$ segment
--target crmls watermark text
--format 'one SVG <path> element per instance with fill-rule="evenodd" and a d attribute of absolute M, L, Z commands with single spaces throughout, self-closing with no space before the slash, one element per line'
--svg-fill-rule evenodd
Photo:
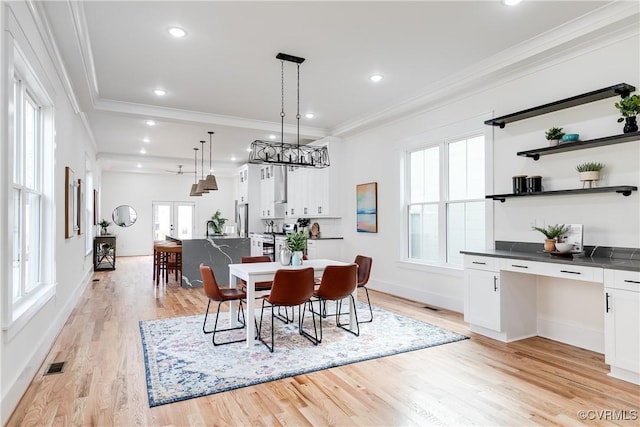
<path fill-rule="evenodd" d="M 601 410 L 584 410 L 578 411 L 578 416 L 580 420 L 590 420 L 625 421 L 638 420 L 638 410 L 607 410 L 603 409 Z"/>

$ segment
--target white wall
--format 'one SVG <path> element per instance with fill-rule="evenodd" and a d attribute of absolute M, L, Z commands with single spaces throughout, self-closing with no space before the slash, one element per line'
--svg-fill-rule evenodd
<path fill-rule="evenodd" d="M 137 222 L 131 226 L 125 228 L 112 224 L 109 228 L 110 233 L 117 235 L 117 256 L 146 255 L 152 254 L 152 202 L 195 202 L 195 224 L 196 228 L 194 237 L 204 237 L 206 233 L 206 221 L 219 209 L 223 217 L 233 221 L 234 215 L 234 203 L 237 192 L 235 176 L 231 177 L 216 176 L 219 190 L 211 192 L 200 197 L 190 197 L 189 192 L 193 183 L 193 177 L 173 175 L 147 174 L 139 173 L 103 172 L 100 192 L 101 196 L 100 217 L 113 222 L 111 215 L 113 210 L 120 205 L 130 205 L 137 211 Z"/>
<path fill-rule="evenodd" d="M 15 37 L 41 79 L 46 79 L 53 90 L 51 94 L 55 107 L 55 164 L 54 168 L 55 242 L 55 270 L 56 294 L 19 330 L 2 331 L 2 351 L 0 355 L 0 423 L 5 423 L 40 366 L 62 326 L 75 306 L 90 276 L 92 269 L 91 256 L 85 256 L 85 242 L 84 235 L 65 240 L 64 232 L 65 166 L 71 166 L 76 176 L 86 182 L 85 169 L 87 156 L 93 172 L 97 171 L 95 164 L 95 153 L 91 138 L 74 108 L 61 81 L 53 59 L 40 37 L 41 25 L 24 2 L 3 2 L 0 6 L 3 15 L 2 24 L 2 105 L 2 147 L 8 146 L 6 127 L 7 80 L 6 67 L 7 49 L 14 49 L 6 41 Z M 4 196 L 0 215 L 2 227 L 3 249 L 8 238 L 6 200 Z M 8 256 L 3 255 L 0 262 L 2 274 L 1 282 L 5 284 L 8 273 L 7 263 Z M 12 177 L 6 176 L 8 167 L 1 167 L 3 194 Z M 3 165 L 8 161 L 4 147 Z M 99 182 L 99 175 L 95 173 L 94 178 Z M 93 191 L 86 191 L 87 197 Z"/>
<path fill-rule="evenodd" d="M 634 35 L 600 41 L 569 52 L 520 70 L 518 74 L 496 79 L 489 87 L 477 86 L 438 105 L 432 105 L 406 118 L 354 135 L 341 135 L 345 143 L 345 158 L 353 159 L 344 170 L 348 190 L 344 219 L 345 258 L 361 253 L 374 257 L 371 286 L 376 289 L 459 311 L 463 310 L 463 280 L 462 271 L 436 267 L 419 267 L 403 262 L 403 185 L 400 161 L 405 151 L 419 141 L 425 144 L 434 143 L 428 136 L 438 134 L 442 128 L 456 129 L 456 124 L 492 111 L 499 116 L 623 82 L 640 87 L 639 43 L 637 29 Z M 510 124 L 505 129 L 489 128 L 478 119 L 477 130 L 488 133 L 494 155 L 487 160 L 493 164 L 493 188 L 486 189 L 488 194 L 511 192 L 511 176 L 524 173 L 542 175 L 545 190 L 581 188 L 574 166 L 585 161 L 600 161 L 606 164 L 604 179 L 597 185 L 640 185 L 640 143 L 634 142 L 543 157 L 538 161 L 516 156 L 515 152 L 547 146 L 543 131 L 553 126 L 563 127 L 569 133 L 580 133 L 583 140 L 622 133 L 622 124 L 616 123 L 617 111 L 613 105 L 617 98 L 610 99 Z M 613 193 L 508 200 L 504 203 L 492 202 L 494 213 L 495 240 L 542 242 L 541 235 L 530 230 L 531 224 L 584 223 L 584 244 L 640 247 L 640 205 L 638 192 L 634 192 L 629 198 Z M 355 185 L 371 181 L 378 182 L 379 233 L 375 234 L 355 233 Z M 547 318 L 561 317 L 566 321 L 567 309 L 579 317 L 581 308 L 575 299 L 562 307 L 565 312 L 560 314 L 556 305 L 543 303 L 554 294 L 553 286 L 541 285 L 540 308 Z M 584 286 L 585 300 L 594 301 L 601 297 L 602 288 Z M 593 328 L 602 328 L 597 320 Z"/>

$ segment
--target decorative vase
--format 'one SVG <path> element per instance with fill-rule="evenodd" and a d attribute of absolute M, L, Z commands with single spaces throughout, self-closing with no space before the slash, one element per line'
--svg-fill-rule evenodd
<path fill-rule="evenodd" d="M 108 234 L 107 228 L 105 227 L 101 229 L 101 235 L 103 235 L 103 236 Z"/>
<path fill-rule="evenodd" d="M 638 131 L 637 118 L 636 116 L 630 116 L 625 118 L 625 125 L 623 129 L 624 134 L 625 133 L 629 133 L 636 132 Z"/>
<path fill-rule="evenodd" d="M 553 239 L 545 239 L 544 244 L 544 251 L 549 252 L 554 252 L 555 250 L 555 245 L 556 241 Z"/>
<path fill-rule="evenodd" d="M 284 247 L 280 252 L 280 261 L 283 266 L 287 266 L 291 264 L 292 258 L 292 254 L 290 250 L 288 248 Z"/>
<path fill-rule="evenodd" d="M 302 265 L 302 261 L 303 255 L 302 251 L 294 251 L 291 258 L 291 265 L 294 266 L 298 266 Z"/>
<path fill-rule="evenodd" d="M 596 181 L 600 179 L 600 171 L 586 171 L 584 172 L 579 172 L 579 178 L 583 183 L 583 188 L 592 188 L 592 186 L 595 182 Z"/>
<path fill-rule="evenodd" d="M 550 139 L 549 142 L 550 146 L 556 146 L 560 143 L 560 139 Z"/>

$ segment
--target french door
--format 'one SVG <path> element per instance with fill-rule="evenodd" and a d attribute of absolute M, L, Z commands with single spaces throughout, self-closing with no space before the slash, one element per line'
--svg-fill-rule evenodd
<path fill-rule="evenodd" d="M 192 239 L 195 229 L 195 203 L 191 202 L 153 202 L 153 240 L 163 240 L 168 236 L 174 237 L 180 239 Z"/>

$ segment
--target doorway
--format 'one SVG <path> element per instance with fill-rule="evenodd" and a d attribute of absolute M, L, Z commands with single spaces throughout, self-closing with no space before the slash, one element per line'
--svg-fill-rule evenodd
<path fill-rule="evenodd" d="M 194 227 L 195 223 L 195 203 L 191 202 L 152 202 L 153 218 L 153 240 L 165 240 L 167 235 L 179 239 L 191 239 L 195 231 Z"/>

